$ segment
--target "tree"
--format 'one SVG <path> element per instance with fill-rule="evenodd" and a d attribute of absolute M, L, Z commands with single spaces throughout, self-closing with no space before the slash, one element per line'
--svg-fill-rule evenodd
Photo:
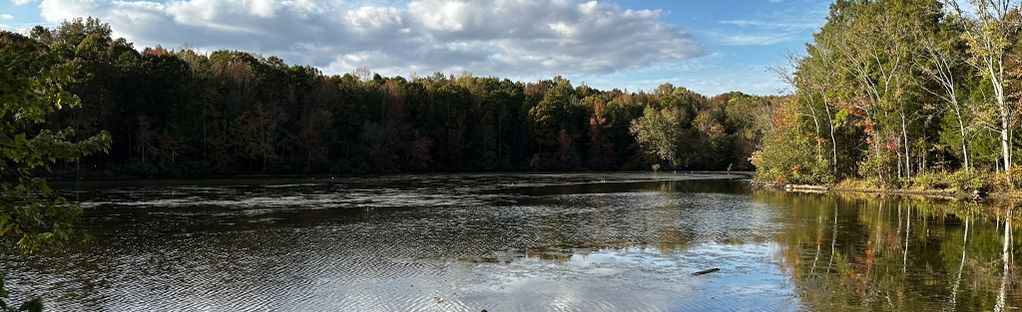
<path fill-rule="evenodd" d="M 63 88 L 71 82 L 73 68 L 70 64 L 58 63 L 46 47 L 31 39 L 9 32 L 0 32 L 0 123 L 0 245 L 4 248 L 17 248 L 27 253 L 72 242 L 82 237 L 73 227 L 81 211 L 80 207 L 67 202 L 49 187 L 44 179 L 33 176 L 39 170 L 47 170 L 50 165 L 59 161 L 68 162 L 99 152 L 107 152 L 111 137 L 105 131 L 79 140 L 72 129 L 56 130 L 38 128 L 46 116 L 64 108 L 77 108 L 80 100 Z M 8 308 L 2 300 L 4 294 L 0 277 L 0 310 Z"/>
<path fill-rule="evenodd" d="M 920 87 L 928 93 L 949 104 L 953 112 L 958 134 L 957 141 L 961 154 L 962 167 L 970 171 L 973 166 L 970 162 L 968 140 L 967 121 L 967 110 L 961 99 L 962 95 L 960 89 L 964 87 L 965 79 L 962 74 L 965 70 L 963 66 L 966 60 L 966 55 L 961 47 L 964 43 L 960 35 L 961 30 L 957 22 L 944 23 L 936 32 L 919 34 L 922 54 L 917 57 L 915 66 L 926 79 L 920 81 L 929 81 L 933 83 L 920 83 Z M 956 16 L 950 16 L 950 18 L 961 18 Z"/>
<path fill-rule="evenodd" d="M 803 117 L 797 113 L 803 103 L 797 98 L 787 97 L 772 103 L 772 109 L 769 115 L 770 130 L 764 137 L 762 147 L 751 155 L 750 160 L 756 167 L 757 179 L 773 183 L 831 183 L 833 179 L 823 158 L 818 157 L 814 151 L 815 138 L 809 136 L 807 132 L 803 130 Z"/>
<path fill-rule="evenodd" d="M 588 130 L 588 134 L 590 141 L 590 164 L 597 168 L 605 168 L 609 167 L 616 162 L 616 157 L 614 149 L 614 142 L 607 132 L 609 127 L 608 120 L 607 106 L 604 101 L 593 97 L 587 97 L 587 99 L 593 99 L 594 102 L 591 107 L 592 113 L 589 119 Z"/>
<path fill-rule="evenodd" d="M 1011 0 L 969 0 L 974 10 L 974 18 L 968 20 L 956 1 L 947 0 L 952 9 L 964 26 L 964 31 L 962 35 L 967 43 L 971 54 L 970 63 L 980 71 L 990 82 L 990 87 L 993 92 L 998 116 L 1000 122 L 998 131 L 1000 136 L 1002 164 L 1001 168 L 1005 171 L 1010 171 L 1012 164 L 1011 153 L 1012 149 L 1011 130 L 1011 113 L 1015 107 L 1006 98 L 1006 59 L 1012 43 L 1019 30 L 1020 19 L 1019 4 Z"/>
<path fill-rule="evenodd" d="M 539 149 L 538 155 L 542 160 L 534 165 L 544 166 L 549 164 L 545 159 L 560 158 L 549 156 L 562 147 L 562 129 L 567 136 L 574 133 L 573 129 L 569 129 L 571 125 L 571 107 L 577 100 L 570 82 L 560 77 L 555 77 L 549 89 L 544 93 L 540 102 L 529 110 L 529 116 L 532 123 L 533 136 Z"/>
<path fill-rule="evenodd" d="M 961 65 L 965 54 L 963 40 L 955 40 L 961 28 L 954 25 L 958 20 L 946 14 L 938 0 L 880 0 L 874 1 L 840 0 L 833 4 L 827 22 L 807 47 L 806 57 L 789 57 L 793 73 L 786 69 L 778 70 L 794 89 L 797 101 L 794 112 L 800 117 L 786 131 L 797 133 L 791 140 L 803 139 L 802 128 L 810 132 L 809 142 L 817 151 L 803 162 L 803 168 L 816 168 L 819 163 L 829 163 L 830 175 L 837 177 L 864 177 L 884 185 L 892 185 L 902 179 L 907 180 L 931 167 L 933 158 L 943 159 L 945 150 L 934 138 L 948 138 L 943 116 L 948 110 L 956 113 L 950 120 L 956 124 L 956 142 L 963 167 L 970 167 L 973 162 L 966 138 L 970 135 L 968 124 L 974 114 L 968 114 L 964 95 L 969 93 L 970 80 L 960 78 L 969 72 Z M 807 142 L 783 142 L 784 145 L 797 146 Z M 829 146 L 829 155 L 824 156 L 823 146 Z M 765 158 L 788 161 L 784 157 L 771 158 Z"/>
<path fill-rule="evenodd" d="M 661 167 L 662 163 L 666 162 L 672 167 L 676 167 L 682 164 L 679 152 L 679 147 L 682 142 L 681 114 L 678 108 L 668 108 L 658 109 L 651 107 L 646 107 L 642 116 L 631 123 L 630 130 L 641 147 L 643 152 L 653 164 L 655 170 Z"/>

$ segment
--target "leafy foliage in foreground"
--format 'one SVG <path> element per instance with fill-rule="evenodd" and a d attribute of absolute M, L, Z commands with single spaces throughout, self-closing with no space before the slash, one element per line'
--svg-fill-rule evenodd
<path fill-rule="evenodd" d="M 48 165 L 57 162 L 73 162 L 82 157 L 106 151 L 111 139 L 105 131 L 90 137 L 79 138 L 72 129 L 54 131 L 40 126 L 47 116 L 65 108 L 76 108 L 80 103 L 76 97 L 63 88 L 71 82 L 74 64 L 61 62 L 50 53 L 48 48 L 28 38 L 16 34 L 0 33 L 0 141 L 0 249 L 17 249 L 29 253 L 69 243 L 84 237 L 75 230 L 74 224 L 80 213 L 80 207 L 68 203 L 51 189 L 43 179 L 32 176 L 35 171 L 48 169 Z M 2 282 L 2 272 L 0 272 L 0 311 L 10 308 L 1 300 L 7 295 Z M 41 306 L 38 301 L 32 301 L 14 310 L 40 310 Z"/>

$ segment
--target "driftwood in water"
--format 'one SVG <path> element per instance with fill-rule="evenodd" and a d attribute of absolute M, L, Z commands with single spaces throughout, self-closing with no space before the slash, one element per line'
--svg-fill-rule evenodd
<path fill-rule="evenodd" d="M 796 192 L 817 193 L 824 193 L 830 190 L 829 187 L 817 185 L 806 185 L 788 184 L 784 186 L 786 191 L 791 192 Z"/>
<path fill-rule="evenodd" d="M 692 273 L 693 276 L 697 276 L 715 272 L 720 271 L 720 269 L 718 268 L 709 268 L 711 269 L 707 269 L 695 272 Z"/>

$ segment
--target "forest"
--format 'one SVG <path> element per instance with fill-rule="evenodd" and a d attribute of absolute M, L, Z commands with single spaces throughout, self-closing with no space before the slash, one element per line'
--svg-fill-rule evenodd
<path fill-rule="evenodd" d="M 779 71 L 796 92 L 786 101 L 778 102 L 762 149 L 753 156 L 760 178 L 764 181 L 820 184 L 856 180 L 870 187 L 897 187 L 974 189 L 988 187 L 1014 187 L 1022 177 L 1013 157 L 1022 138 L 1015 130 L 1019 124 L 1018 103 L 1022 98 L 1022 45 L 1018 33 L 1022 21 L 1018 3 L 1002 0 L 973 0 L 966 3 L 932 0 L 838 0 L 832 6 L 826 24 L 815 34 L 804 55 L 789 57 L 791 67 Z"/>
<path fill-rule="evenodd" d="M 66 88 L 82 105 L 48 115 L 38 129 L 65 129 L 84 136 L 108 130 L 112 139 L 108 153 L 53 166 L 50 174 L 68 177 L 182 177 L 260 174 L 382 173 L 403 172 L 625 170 L 757 170 L 757 180 L 769 183 L 839 184 L 851 181 L 865 187 L 974 189 L 1016 186 L 1022 176 L 1012 157 L 1022 137 L 1013 130 L 1019 126 L 1018 102 L 1022 99 L 1022 44 L 1018 35 L 1022 20 L 1018 3 L 1002 0 L 841 0 L 831 4 L 830 15 L 803 52 L 789 54 L 787 65 L 774 68 L 792 92 L 779 96 L 757 96 L 734 92 L 709 97 L 666 83 L 652 90 L 599 90 L 558 77 L 531 83 L 467 73 L 387 78 L 363 68 L 341 75 L 328 75 L 311 66 L 290 65 L 280 58 L 239 51 L 203 51 L 157 47 L 137 48 L 123 38 L 114 38 L 110 26 L 94 18 L 69 20 L 55 28 L 35 27 L 28 34 L 2 33 L 7 37 L 22 37 L 45 47 L 47 66 L 71 70 Z"/>
<path fill-rule="evenodd" d="M 749 159 L 769 126 L 766 110 L 779 98 L 730 93 L 709 97 L 667 83 L 648 91 L 599 90 L 558 77 L 536 82 L 518 82 L 500 78 L 436 73 L 421 77 L 384 77 L 362 68 L 343 75 L 326 75 L 311 66 L 290 65 L 280 58 L 227 50 L 205 52 L 188 49 L 169 50 L 160 46 L 138 49 L 125 39 L 112 37 L 112 29 L 97 18 L 68 20 L 56 28 L 34 27 L 26 38 L 45 46 L 50 66 L 70 67 L 73 78 L 64 88 L 81 100 L 80 108 L 57 111 L 36 127 L 47 129 L 68 129 L 77 134 L 93 134 L 106 129 L 113 140 L 108 153 L 52 166 L 52 174 L 72 177 L 159 176 L 203 176 L 249 174 L 290 174 L 537 170 L 727 170 L 752 170 Z M 24 36 L 8 32 L 1 36 Z"/>

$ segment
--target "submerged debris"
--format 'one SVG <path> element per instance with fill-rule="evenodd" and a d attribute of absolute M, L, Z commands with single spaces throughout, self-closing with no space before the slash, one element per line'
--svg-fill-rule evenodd
<path fill-rule="evenodd" d="M 709 268 L 711 269 L 707 269 L 695 272 L 692 273 L 693 276 L 697 276 L 715 272 L 720 271 L 720 269 L 718 268 Z"/>

